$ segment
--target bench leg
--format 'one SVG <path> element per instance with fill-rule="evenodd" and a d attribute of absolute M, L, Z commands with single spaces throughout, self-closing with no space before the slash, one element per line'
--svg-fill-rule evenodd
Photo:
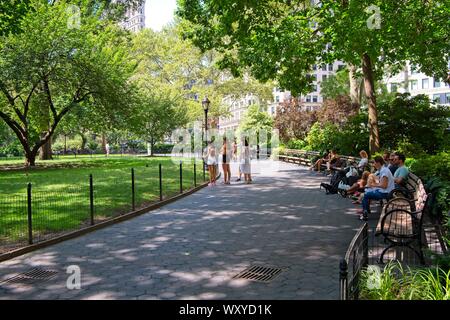
<path fill-rule="evenodd" d="M 378 261 L 379 264 L 384 264 L 384 261 L 383 263 L 385 253 L 390 249 L 396 247 L 406 247 L 410 249 L 418 256 L 420 263 L 420 264 L 425 265 L 425 262 L 423 253 L 420 243 L 419 246 L 419 250 L 417 250 L 408 244 L 391 244 L 383 250 Z"/>

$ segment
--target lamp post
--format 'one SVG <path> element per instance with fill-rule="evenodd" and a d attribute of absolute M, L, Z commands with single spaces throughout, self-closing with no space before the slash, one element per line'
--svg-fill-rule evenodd
<path fill-rule="evenodd" d="M 202 102 L 202 104 L 205 114 L 205 140 L 207 146 L 207 134 L 208 126 L 207 117 L 210 104 L 210 100 L 205 96 L 205 97 Z"/>

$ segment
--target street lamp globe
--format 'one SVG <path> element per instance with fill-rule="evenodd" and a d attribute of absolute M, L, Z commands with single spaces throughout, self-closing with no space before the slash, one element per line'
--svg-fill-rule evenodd
<path fill-rule="evenodd" d="M 210 100 L 206 97 L 205 97 L 202 102 L 202 105 L 205 112 L 207 112 L 209 108 L 210 104 Z"/>

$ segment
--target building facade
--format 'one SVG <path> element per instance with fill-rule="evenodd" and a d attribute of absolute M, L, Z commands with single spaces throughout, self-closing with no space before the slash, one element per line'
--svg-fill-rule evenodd
<path fill-rule="evenodd" d="M 248 108 L 252 105 L 256 104 L 260 104 L 259 98 L 252 94 L 248 94 L 244 97 L 236 99 L 230 96 L 223 99 L 223 103 L 228 106 L 229 116 L 224 117 L 220 117 L 218 125 L 220 134 L 223 134 L 227 131 L 236 131 L 240 124 Z"/>
<path fill-rule="evenodd" d="M 145 1 L 143 1 L 143 3 L 138 7 L 134 9 L 127 10 L 124 20 L 121 24 L 122 27 L 133 32 L 138 32 L 143 29 L 145 28 Z"/>
<path fill-rule="evenodd" d="M 430 99 L 438 104 L 445 105 L 450 105 L 450 85 L 445 83 L 440 79 L 432 78 L 417 70 L 418 68 L 408 62 L 404 71 L 396 75 L 384 78 L 389 92 L 410 93 L 412 97 L 421 94 L 427 95 Z M 449 72 L 450 70 L 450 61 L 449 63 Z"/>
<path fill-rule="evenodd" d="M 316 65 L 313 66 L 313 71 L 311 74 L 313 86 L 313 91 L 307 94 L 300 96 L 299 101 L 301 103 L 304 105 L 304 110 L 307 111 L 317 110 L 319 108 L 323 105 L 324 99 L 321 93 L 321 85 L 324 80 L 331 76 L 336 74 L 336 72 L 346 67 L 343 62 L 338 61 L 331 64 L 323 65 L 320 66 Z M 271 116 L 275 116 L 277 107 L 281 103 L 291 100 L 291 94 L 289 91 L 285 91 L 279 88 L 274 88 L 273 94 L 274 98 L 273 102 L 269 107 L 268 112 Z"/>

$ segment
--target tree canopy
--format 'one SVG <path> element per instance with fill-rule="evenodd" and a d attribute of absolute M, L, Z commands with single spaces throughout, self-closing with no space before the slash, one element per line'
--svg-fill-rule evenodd
<path fill-rule="evenodd" d="M 127 81 L 136 66 L 126 53 L 126 35 L 107 20 L 100 19 L 101 11 L 95 14 L 89 13 L 89 8 L 82 7 L 83 22 L 74 29 L 68 22 L 71 17 L 67 2 L 44 3 L 39 0 L 31 0 L 30 5 L 33 9 L 26 13 L 20 23 L 20 32 L 1 36 L 0 47 L 0 116 L 16 134 L 24 149 L 28 165 L 34 165 L 35 157 L 40 147 L 47 143 L 64 117 L 76 106 L 85 102 L 99 114 L 108 115 L 116 114 L 118 109 L 122 110 L 121 114 L 126 113 L 130 88 Z"/>
<path fill-rule="evenodd" d="M 178 16 L 188 21 L 184 24 L 185 36 L 191 38 L 195 44 L 204 50 L 214 48 L 224 55 L 219 64 L 238 74 L 245 68 L 249 68 L 254 76 L 260 80 L 277 79 L 280 85 L 297 95 L 311 91 L 311 79 L 309 75 L 314 64 L 330 63 L 339 60 L 361 68 L 365 86 L 365 93 L 369 103 L 370 151 L 376 151 L 380 146 L 374 81 L 381 77 L 385 66 L 389 65 L 394 74 L 402 69 L 406 60 L 412 61 L 427 75 L 448 80 L 448 64 L 450 45 L 450 1 L 394 0 L 363 0 L 347 1 L 321 0 L 317 5 L 311 5 L 311 1 L 298 1 L 276 0 L 263 1 L 253 0 L 242 1 L 226 0 L 178 0 Z"/>

